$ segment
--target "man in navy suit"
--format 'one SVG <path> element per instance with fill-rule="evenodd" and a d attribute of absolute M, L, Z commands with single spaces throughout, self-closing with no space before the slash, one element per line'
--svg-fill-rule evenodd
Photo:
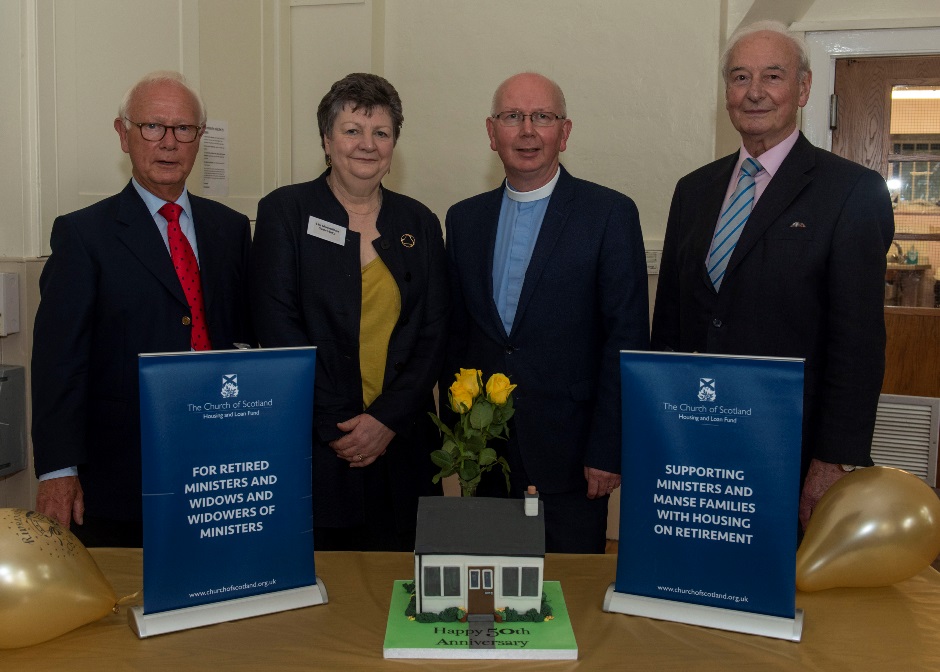
<path fill-rule="evenodd" d="M 86 208 L 57 218 L 51 234 L 52 253 L 40 277 L 41 300 L 36 317 L 32 358 L 32 433 L 36 473 L 40 480 L 35 509 L 70 527 L 87 546 L 142 546 L 140 429 L 137 357 L 139 353 L 233 347 L 234 342 L 250 342 L 245 280 L 250 242 L 249 219 L 223 205 L 188 194 L 185 183 L 195 161 L 206 118 L 203 101 L 178 72 L 156 72 L 146 76 L 127 92 L 114 123 L 123 151 L 130 155 L 133 179 L 122 192 Z M 201 301 L 194 298 L 192 281 L 184 291 L 169 249 L 173 240 L 179 249 L 183 235 L 191 251 L 196 285 L 201 285 Z"/>
<path fill-rule="evenodd" d="M 515 412 L 505 453 L 511 467 L 511 496 L 521 497 L 527 485 L 536 485 L 545 508 L 547 552 L 604 552 L 609 494 L 620 484 L 620 408 L 619 349 L 647 349 L 649 316 L 645 256 L 637 209 L 630 198 L 609 189 L 573 177 L 558 163 L 572 128 L 561 89 L 554 82 L 538 74 L 522 72 L 499 85 L 486 124 L 492 149 L 499 154 L 507 179 L 498 189 L 463 201 L 450 208 L 445 222 L 453 305 L 445 372 L 455 372 L 461 367 L 504 373 L 518 386 L 514 393 Z M 507 496 L 502 475 L 490 471 L 478 487 L 478 495 Z M 445 391 L 453 380 L 442 380 L 441 389 Z"/>
<path fill-rule="evenodd" d="M 893 213 L 885 180 L 875 172 L 812 146 L 797 130 L 797 112 L 807 103 L 812 77 L 805 45 L 777 22 L 762 22 L 740 29 L 730 40 L 722 60 L 727 111 L 743 142 L 740 151 L 682 177 L 676 188 L 668 221 L 654 313 L 652 348 L 689 352 L 804 358 L 803 465 L 799 520 L 805 526 L 818 500 L 832 484 L 857 466 L 871 465 L 870 447 L 884 368 L 885 332 L 883 310 L 885 254 L 893 235 Z M 742 165 L 759 168 L 740 199 L 737 184 L 745 178 Z M 735 245 L 726 235 L 740 224 L 740 236 Z M 742 214 L 726 229 L 724 225 L 739 210 Z"/>

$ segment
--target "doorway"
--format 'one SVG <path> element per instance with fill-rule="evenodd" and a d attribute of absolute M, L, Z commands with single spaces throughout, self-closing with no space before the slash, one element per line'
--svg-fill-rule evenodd
<path fill-rule="evenodd" d="M 494 567 L 468 567 L 468 614 L 493 614 L 495 610 L 494 579 Z"/>
<path fill-rule="evenodd" d="M 889 255 L 885 280 L 886 370 L 882 393 L 940 397 L 940 293 L 936 290 L 940 279 L 940 55 L 836 59 L 834 86 L 837 113 L 832 134 L 832 151 L 880 172 L 888 182 L 895 213 L 895 238 Z"/>

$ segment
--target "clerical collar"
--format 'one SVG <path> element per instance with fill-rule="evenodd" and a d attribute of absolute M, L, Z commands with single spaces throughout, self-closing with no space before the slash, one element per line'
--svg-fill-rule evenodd
<path fill-rule="evenodd" d="M 537 189 L 526 192 L 521 192 L 514 189 L 509 183 L 507 178 L 505 192 L 509 199 L 518 202 L 531 202 L 543 199 L 549 197 L 552 193 L 558 181 L 560 174 L 560 165 L 553 178 L 548 183 Z"/>

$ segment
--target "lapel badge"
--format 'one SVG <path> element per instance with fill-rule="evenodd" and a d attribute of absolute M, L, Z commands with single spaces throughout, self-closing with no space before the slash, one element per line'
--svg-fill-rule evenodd
<path fill-rule="evenodd" d="M 805 223 L 797 221 L 794 221 L 790 226 L 790 228 L 796 228 L 805 229 L 806 227 Z"/>
<path fill-rule="evenodd" d="M 415 245 L 415 238 L 411 233 L 407 233 L 402 235 L 400 240 L 402 245 L 407 248 L 413 248 Z"/>

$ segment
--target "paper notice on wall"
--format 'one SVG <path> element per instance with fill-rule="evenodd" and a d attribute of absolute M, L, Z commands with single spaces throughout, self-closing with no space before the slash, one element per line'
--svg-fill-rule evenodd
<path fill-rule="evenodd" d="M 228 196 L 228 155 L 229 151 L 228 140 L 228 121 L 208 120 L 201 140 L 203 155 L 203 172 L 202 191 L 205 196 L 223 197 Z"/>

